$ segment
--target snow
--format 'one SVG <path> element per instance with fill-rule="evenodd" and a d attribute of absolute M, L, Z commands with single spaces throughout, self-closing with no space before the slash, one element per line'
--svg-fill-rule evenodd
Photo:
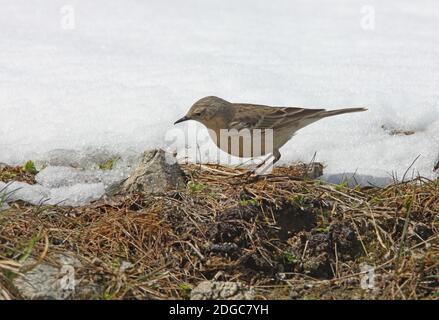
<path fill-rule="evenodd" d="M 36 175 L 36 181 L 40 184 L 48 188 L 57 188 L 67 186 L 72 186 L 78 183 L 86 184 L 90 184 L 102 182 L 107 187 L 116 182 L 126 179 L 128 176 L 116 170 L 107 171 L 93 170 L 79 170 L 68 167 L 48 167 Z"/>
<path fill-rule="evenodd" d="M 114 155 L 134 159 L 136 154 L 153 147 L 166 147 L 165 137 L 173 130 L 182 130 L 195 125 L 189 123 L 174 127 L 173 122 L 182 116 L 195 101 L 204 96 L 216 95 L 230 101 L 286 106 L 297 106 L 333 109 L 352 106 L 366 106 L 369 112 L 328 118 L 301 130 L 281 151 L 283 164 L 299 161 L 309 162 L 317 151 L 316 160 L 325 163 L 326 180 L 336 181 L 353 173 L 360 180 L 386 184 L 392 176 L 402 177 L 415 159 L 419 156 L 408 175 L 419 174 L 431 178 L 436 176 L 432 169 L 439 156 L 439 5 L 436 0 L 367 0 L 279 0 L 273 1 L 251 0 L 188 0 L 184 1 L 158 0 L 141 1 L 73 0 L 68 2 L 56 0 L 0 0 L 0 27 L 2 34 L 0 45 L 0 163 L 21 164 L 30 159 L 53 166 L 77 168 L 48 168 L 40 174 L 41 185 L 28 187 L 25 196 L 33 197 L 35 192 L 57 200 L 74 198 L 88 187 L 93 199 L 111 182 L 127 174 L 133 161 L 121 161 L 115 172 L 98 173 L 95 164 Z M 201 126 L 197 125 L 200 130 L 199 142 L 210 153 L 200 159 L 204 162 L 216 160 L 216 149 Z M 392 136 L 382 129 L 382 125 L 397 129 L 415 131 L 413 135 Z M 371 9 L 375 11 L 375 24 L 371 29 L 364 26 L 365 16 Z M 186 142 L 180 142 L 175 147 L 183 159 Z M 69 11 L 74 13 L 74 27 L 67 20 Z M 103 156 L 97 160 L 94 152 Z"/>
<path fill-rule="evenodd" d="M 48 204 L 50 205 L 73 206 L 79 206 L 88 204 L 93 201 L 100 199 L 105 193 L 104 185 L 102 183 L 84 184 L 79 183 L 72 186 L 55 188 L 50 189 L 40 185 L 32 185 L 22 182 L 16 182 L 8 183 L 0 182 L 0 188 L 2 194 L 6 194 L 5 202 L 11 202 L 21 200 L 36 205 Z"/>
<path fill-rule="evenodd" d="M 0 203 L 21 200 L 36 205 L 45 204 L 65 206 L 79 206 L 88 204 L 99 199 L 106 193 L 110 193 L 114 187 L 118 185 L 130 176 L 129 175 L 138 161 L 139 157 L 131 154 L 116 157 L 108 153 L 106 149 L 98 149 L 92 150 L 88 149 L 84 152 L 80 152 L 73 150 L 61 150 L 57 149 L 49 152 L 42 156 L 47 160 L 37 162 L 37 167 L 40 171 L 35 176 L 36 184 L 32 185 L 22 182 L 16 182 L 8 183 L 0 182 L 0 196 L 5 197 Z M 113 165 L 111 169 L 107 170 L 100 169 L 98 165 L 111 160 Z"/>

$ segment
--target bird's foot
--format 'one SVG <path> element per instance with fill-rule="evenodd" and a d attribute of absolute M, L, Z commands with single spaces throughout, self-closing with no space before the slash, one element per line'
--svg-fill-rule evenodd
<path fill-rule="evenodd" d="M 232 185 L 236 185 L 247 184 L 258 180 L 263 176 L 255 174 L 255 169 L 250 169 L 252 170 L 248 170 L 242 173 L 237 174 L 229 177 L 233 179 L 231 182 Z"/>
<path fill-rule="evenodd" d="M 235 178 L 240 177 L 245 178 L 250 176 L 253 175 L 254 171 L 254 169 L 250 169 L 252 170 L 247 170 L 243 172 L 235 174 L 230 176 L 231 178 Z"/>

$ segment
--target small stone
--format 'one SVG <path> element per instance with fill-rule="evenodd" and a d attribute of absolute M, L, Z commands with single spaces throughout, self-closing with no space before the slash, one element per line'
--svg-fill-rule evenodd
<path fill-rule="evenodd" d="M 7 210 L 10 208 L 8 204 L 6 203 L 0 203 L 0 212 Z"/>
<path fill-rule="evenodd" d="M 13 285 L 24 299 L 35 300 L 55 300 L 80 299 L 93 297 L 101 295 L 103 291 L 102 287 L 94 283 L 87 283 L 78 276 L 77 272 L 82 266 L 81 262 L 70 252 L 60 254 L 53 256 L 54 265 L 46 262 L 39 262 L 33 258 L 28 258 L 22 267 L 20 275 L 13 280 Z"/>
<path fill-rule="evenodd" d="M 191 300 L 249 300 L 254 298 L 254 294 L 252 289 L 247 287 L 242 284 L 238 282 L 232 282 L 210 281 L 203 281 L 194 288 L 191 293 Z"/>
<path fill-rule="evenodd" d="M 317 179 L 317 178 L 322 176 L 324 167 L 323 166 L 321 163 L 311 163 L 313 164 L 309 165 L 307 172 L 307 177 L 311 179 Z"/>
<path fill-rule="evenodd" d="M 434 234 L 434 231 L 430 227 L 423 223 L 419 223 L 421 222 L 415 224 L 414 229 L 413 231 L 424 240 L 426 240 Z"/>
<path fill-rule="evenodd" d="M 124 272 L 129 269 L 133 267 L 134 265 L 134 264 L 128 261 L 122 261 L 120 268 L 120 271 L 123 272 Z"/>
<path fill-rule="evenodd" d="M 60 266 L 56 266 L 46 263 L 40 263 L 34 266 L 38 261 L 30 257 L 23 266 L 24 270 L 29 267 L 31 269 L 27 271 L 23 271 L 21 275 L 14 279 L 13 283 L 19 292 L 25 299 L 52 300 L 62 300 L 72 298 L 75 293 L 76 286 L 75 273 L 75 268 L 79 267 L 80 265 L 79 261 L 72 256 L 65 254 L 59 254 L 57 260 Z"/>
<path fill-rule="evenodd" d="M 150 194 L 162 194 L 171 190 L 176 190 L 186 185 L 185 182 L 184 174 L 173 155 L 160 149 L 155 149 L 144 153 L 138 166 L 127 180 L 123 184 L 121 190 L 124 193 L 132 193 L 138 192 Z"/>
<path fill-rule="evenodd" d="M 238 250 L 238 246 L 234 243 L 229 243 L 225 242 L 227 243 L 212 244 L 210 245 L 209 250 L 209 251 L 213 252 L 224 253 L 230 253 Z"/>

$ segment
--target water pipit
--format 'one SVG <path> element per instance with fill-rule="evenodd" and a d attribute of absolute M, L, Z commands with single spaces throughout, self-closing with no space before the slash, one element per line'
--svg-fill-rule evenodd
<path fill-rule="evenodd" d="M 328 111 L 324 109 L 308 109 L 297 107 L 273 107 L 262 105 L 238 103 L 232 103 L 214 96 L 208 96 L 197 101 L 190 109 L 185 116 L 178 120 L 174 124 L 189 120 L 195 120 L 206 126 L 212 139 L 220 149 L 233 156 L 249 158 L 267 155 L 272 157 L 272 164 L 278 161 L 281 156 L 279 149 L 292 138 L 296 131 L 323 118 L 348 113 L 366 111 L 366 108 L 348 108 Z M 237 138 L 237 143 L 233 144 L 233 138 Z M 267 159 L 261 164 L 265 163 Z"/>

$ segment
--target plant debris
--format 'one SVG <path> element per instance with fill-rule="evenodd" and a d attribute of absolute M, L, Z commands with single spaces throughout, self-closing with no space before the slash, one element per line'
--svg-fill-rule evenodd
<path fill-rule="evenodd" d="M 9 204 L 10 208 L 0 214 L 0 300 L 21 298 L 12 283 L 18 273 L 24 272 L 22 265 L 29 256 L 38 261 L 49 261 L 59 253 L 72 252 L 82 264 L 74 273 L 80 281 L 101 286 L 101 293 L 77 293 L 75 299 L 187 299 L 191 290 L 204 281 L 216 281 L 219 276 L 224 281 L 238 282 L 253 289 L 255 299 L 437 299 L 439 291 L 439 180 L 431 181 L 420 177 L 414 180 L 385 187 L 352 188 L 306 179 L 306 166 L 277 167 L 270 175 L 255 178 L 243 175 L 244 170 L 213 165 L 183 165 L 188 181 L 186 190 L 172 191 L 162 195 L 131 194 L 106 197 L 88 206 L 71 208 L 44 205 L 34 206 L 19 202 Z M 0 181 L 10 181 L 3 172 L 17 172 L 13 180 L 32 181 L 32 176 L 17 169 L 0 170 Z"/>
<path fill-rule="evenodd" d="M 411 130 L 406 130 L 397 128 L 389 127 L 385 125 L 383 125 L 380 127 L 390 135 L 395 136 L 402 135 L 406 135 L 406 136 L 415 134 L 415 131 Z"/>
<path fill-rule="evenodd" d="M 35 178 L 36 170 L 34 172 L 35 167 L 32 168 L 28 161 L 25 166 L 21 167 L 17 167 L 3 166 L 0 167 L 0 181 L 8 183 L 14 181 L 25 182 L 29 184 L 35 184 L 36 182 Z"/>

